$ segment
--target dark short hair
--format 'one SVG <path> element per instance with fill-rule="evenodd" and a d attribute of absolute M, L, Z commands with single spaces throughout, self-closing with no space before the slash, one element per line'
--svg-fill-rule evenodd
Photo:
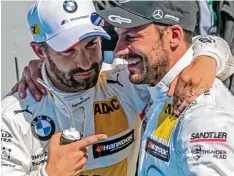
<path fill-rule="evenodd" d="M 192 44 L 192 41 L 193 33 L 190 31 L 183 29 L 184 35 L 184 40 L 188 45 Z M 171 25 L 168 25 L 153 23 L 156 24 L 157 27 L 159 27 L 160 38 L 164 37 L 163 36 L 163 32 Z"/>
<path fill-rule="evenodd" d="M 46 49 L 50 46 L 45 42 L 37 42 L 37 44 L 40 45 L 38 46 L 43 48 Z"/>

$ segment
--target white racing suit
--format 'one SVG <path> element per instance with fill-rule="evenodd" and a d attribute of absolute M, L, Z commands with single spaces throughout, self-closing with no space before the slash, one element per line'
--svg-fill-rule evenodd
<path fill-rule="evenodd" d="M 86 166 L 86 171 L 82 174 L 91 176 L 95 175 L 108 176 L 131 176 L 135 175 L 136 165 L 139 147 L 141 122 L 139 116 L 144 117 L 142 111 L 149 99 L 148 89 L 144 86 L 133 86 L 128 79 L 128 71 L 125 62 L 123 65 L 123 60 L 116 59 L 112 65 L 108 64 L 103 64 L 104 71 L 100 74 L 98 83 L 95 87 L 80 93 L 63 93 L 54 88 L 48 78 L 44 69 L 42 70 L 43 80 L 50 87 L 60 96 L 69 107 L 75 122 L 75 127 L 81 132 L 84 137 L 95 134 L 104 133 L 108 135 L 108 139 L 92 146 L 88 148 L 88 153 L 89 157 Z M 48 152 L 48 145 L 50 137 L 55 133 L 70 127 L 71 118 L 65 107 L 57 97 L 50 93 L 39 102 L 35 101 L 29 91 L 27 91 L 27 99 L 20 100 L 17 93 L 12 96 L 6 97 L 2 102 L 2 126 L 1 131 L 2 153 L 1 157 L 2 161 L 1 167 L 3 176 L 9 175 L 14 176 L 26 175 L 31 176 L 41 176 L 46 175 L 45 170 Z M 215 58 L 217 62 L 217 73 L 222 75 L 222 80 L 229 76 L 229 69 L 224 65 L 232 61 L 228 53 L 227 44 L 223 45 L 222 39 L 217 39 L 218 47 L 211 47 L 212 43 L 207 43 L 197 42 L 194 44 L 196 52 L 196 56 L 201 55 L 208 55 Z"/>
<path fill-rule="evenodd" d="M 88 160 L 85 167 L 87 171 L 81 174 L 91 176 L 95 175 L 106 176 L 126 176 L 134 175 L 136 171 L 136 165 L 139 149 L 141 120 L 139 116 L 148 101 L 149 95 L 147 89 L 141 89 L 142 86 L 133 86 L 128 79 L 128 71 L 126 65 L 117 65 L 110 70 L 102 72 L 99 76 L 99 80 L 96 86 L 86 91 L 79 93 L 65 93 L 55 90 L 48 78 L 44 66 L 42 72 L 44 82 L 57 92 L 57 93 L 69 107 L 75 122 L 76 129 L 85 137 L 96 134 L 108 134 L 108 139 L 103 141 L 88 148 Z M 47 157 L 49 139 L 55 133 L 70 127 L 71 120 L 65 107 L 57 97 L 52 94 L 43 97 L 40 102 L 36 102 L 28 91 L 27 96 L 25 100 L 19 100 L 17 94 L 8 97 L 3 100 L 2 105 L 2 175 L 8 175 L 15 176 L 26 175 L 35 176 L 46 175 L 44 168 Z"/>
<path fill-rule="evenodd" d="M 234 176 L 234 142 L 233 138 L 234 130 L 234 98 L 227 88 L 223 84 L 220 80 L 216 79 L 212 87 L 199 97 L 191 104 L 185 110 L 178 118 L 173 113 L 172 98 L 167 96 L 168 88 L 170 83 L 180 72 L 183 68 L 191 63 L 193 55 L 192 46 L 185 54 L 155 87 L 148 87 L 151 96 L 151 100 L 146 109 L 146 115 L 143 122 L 142 135 L 142 140 L 140 150 L 138 168 L 138 176 L 222 176 Z"/>

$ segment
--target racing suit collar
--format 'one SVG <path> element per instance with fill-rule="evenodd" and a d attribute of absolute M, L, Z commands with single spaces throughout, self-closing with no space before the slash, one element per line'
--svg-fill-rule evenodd
<path fill-rule="evenodd" d="M 59 97 L 56 97 L 53 93 L 49 91 L 52 99 L 57 106 L 63 107 L 65 105 L 62 103 L 66 103 L 69 106 L 70 110 L 71 110 L 78 107 L 84 106 L 84 103 L 88 101 L 86 100 L 90 100 L 93 99 L 89 97 L 92 97 L 94 94 L 94 87 L 84 91 L 80 91 L 75 93 L 70 93 L 64 92 L 60 90 L 55 87 L 54 86 L 50 80 L 47 74 L 46 68 L 44 63 L 41 70 L 42 78 L 45 83 L 49 88 L 53 90 L 53 92 Z M 61 102 L 61 100 L 63 101 L 65 102 Z"/>
<path fill-rule="evenodd" d="M 157 85 L 153 87 L 147 86 L 150 93 L 151 97 L 155 103 L 155 101 L 157 101 L 168 98 L 167 93 L 169 89 L 169 86 L 170 84 L 173 80 L 184 68 L 190 64 L 193 58 L 193 51 L 192 47 L 190 47 L 180 60 L 173 66 L 170 70 L 162 79 Z"/>

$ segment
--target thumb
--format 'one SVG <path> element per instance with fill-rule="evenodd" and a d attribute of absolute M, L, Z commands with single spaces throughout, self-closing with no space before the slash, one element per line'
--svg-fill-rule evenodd
<path fill-rule="evenodd" d="M 62 131 L 59 132 L 54 134 L 51 138 L 50 143 L 54 144 L 55 145 L 60 145 L 61 141 L 60 143 L 62 132 Z"/>
<path fill-rule="evenodd" d="M 172 97 L 174 95 L 175 87 L 178 81 L 179 76 L 180 75 L 176 76 L 170 84 L 169 86 L 169 90 L 167 95 L 170 97 Z"/>

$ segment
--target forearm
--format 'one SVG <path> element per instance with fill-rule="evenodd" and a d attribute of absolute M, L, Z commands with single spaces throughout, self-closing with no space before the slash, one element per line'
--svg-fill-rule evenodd
<path fill-rule="evenodd" d="M 216 77 L 220 79 L 220 80 L 224 80 L 226 79 L 234 73 L 234 58 L 232 54 L 228 44 L 227 45 L 226 41 L 219 37 L 215 36 L 195 36 L 197 37 L 193 38 L 193 42 L 194 58 L 204 55 L 204 56 L 208 56 L 215 59 L 217 64 L 216 75 Z"/>

